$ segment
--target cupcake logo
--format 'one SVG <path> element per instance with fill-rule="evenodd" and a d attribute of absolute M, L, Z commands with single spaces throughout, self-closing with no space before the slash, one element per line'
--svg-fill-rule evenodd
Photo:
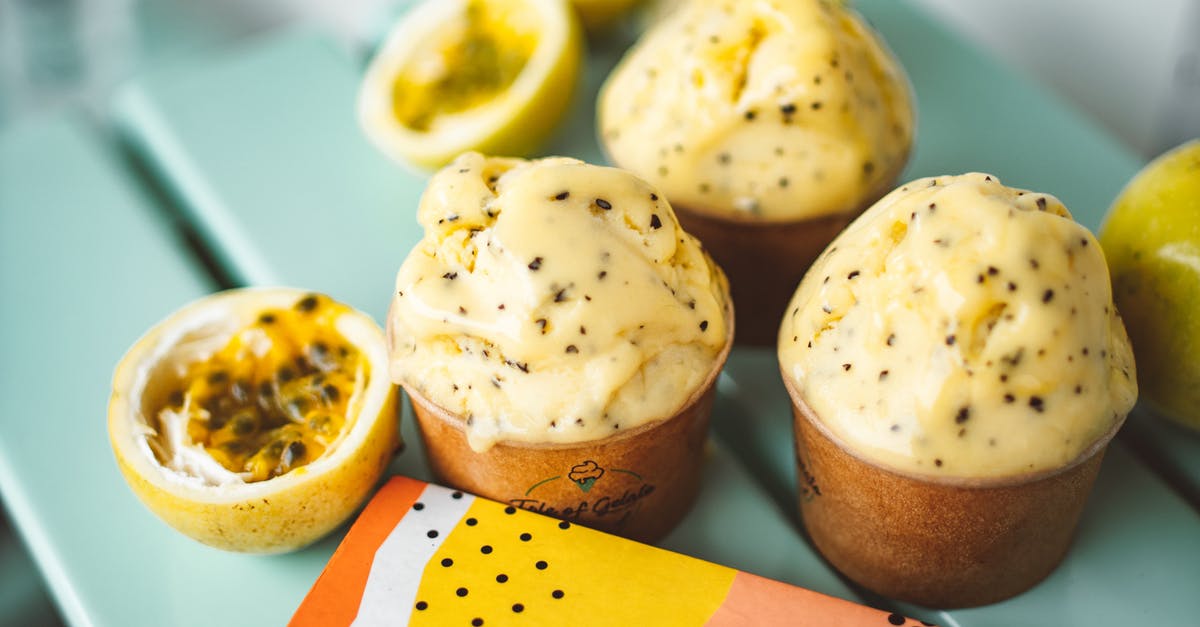
<path fill-rule="evenodd" d="M 604 468 L 596 460 L 588 459 L 571 465 L 564 473 L 546 478 L 531 485 L 520 498 L 509 499 L 510 504 L 519 508 L 567 520 L 602 520 L 612 528 L 619 529 L 641 506 L 643 500 L 655 492 L 656 486 L 647 482 L 639 473 L 632 470 L 612 467 Z M 579 499 L 564 508 L 563 501 Z"/>
<path fill-rule="evenodd" d="M 568 478 L 576 484 L 582 492 L 586 493 L 590 491 L 593 485 L 603 476 L 605 471 L 595 462 L 591 460 L 587 460 L 580 464 L 575 465 L 568 474 Z"/>

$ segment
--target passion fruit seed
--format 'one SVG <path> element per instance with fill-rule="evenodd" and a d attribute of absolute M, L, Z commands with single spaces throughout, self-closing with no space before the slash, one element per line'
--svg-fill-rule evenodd
<path fill-rule="evenodd" d="M 233 336 L 229 343 L 206 362 L 192 366 L 182 388 L 170 394 L 165 407 L 175 412 L 188 411 L 188 435 L 224 467 L 250 481 L 260 481 L 284 474 L 321 456 L 341 432 L 360 360 L 358 352 L 348 349 L 330 322 L 338 313 L 338 307 L 328 299 L 311 293 L 298 300 L 291 308 L 261 311 L 254 324 Z M 257 349 L 265 335 L 270 348 L 264 353 L 247 348 L 252 341 Z"/>

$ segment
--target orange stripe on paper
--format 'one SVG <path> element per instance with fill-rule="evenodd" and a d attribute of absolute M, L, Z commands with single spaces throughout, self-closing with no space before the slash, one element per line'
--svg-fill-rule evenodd
<path fill-rule="evenodd" d="M 389 480 L 371 500 L 355 522 L 289 623 L 290 627 L 325 627 L 351 624 L 357 615 L 364 590 L 376 551 L 423 492 L 427 483 L 405 477 L 396 476 Z"/>
<path fill-rule="evenodd" d="M 710 618 L 707 625 L 714 627 L 743 626 L 789 626 L 820 625 L 824 627 L 845 627 L 907 625 L 920 625 L 915 621 L 798 587 L 743 572 L 738 572 L 723 603 Z"/>

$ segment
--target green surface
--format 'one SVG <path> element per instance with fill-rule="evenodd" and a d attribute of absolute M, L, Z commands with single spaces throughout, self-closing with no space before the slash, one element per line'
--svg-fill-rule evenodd
<path fill-rule="evenodd" d="M 129 603 L 132 582 L 142 577 L 147 560 L 168 567 L 171 548 L 181 543 L 161 525 L 146 525 L 147 514 L 121 480 L 106 441 L 105 414 L 112 368 L 128 346 L 159 317 L 210 288 L 206 280 L 189 261 L 181 245 L 116 166 L 113 155 L 100 146 L 91 130 L 74 118 L 29 123 L 0 134 L 0 292 L 6 305 L 0 338 L 6 352 L 0 384 L 0 484 L 6 506 L 48 581 L 66 619 L 84 625 L 107 604 Z"/>

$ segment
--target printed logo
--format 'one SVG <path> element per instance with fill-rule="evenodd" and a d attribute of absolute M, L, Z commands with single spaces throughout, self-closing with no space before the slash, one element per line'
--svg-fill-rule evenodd
<path fill-rule="evenodd" d="M 615 468 L 605 469 L 593 460 L 586 460 L 572 466 L 568 472 L 539 481 L 528 488 L 522 498 L 510 499 L 511 504 L 520 508 L 567 520 L 578 520 L 582 517 L 597 520 L 617 519 L 612 527 L 619 528 L 639 509 L 641 501 L 655 491 L 655 486 L 646 482 L 641 475 L 632 470 Z M 552 487 L 561 480 L 569 481 L 585 495 L 592 496 L 562 507 L 564 500 L 572 497 L 554 497 Z M 596 493 L 590 494 L 594 488 Z"/>
<path fill-rule="evenodd" d="M 810 502 L 815 498 L 821 495 L 821 491 L 815 477 L 809 470 L 803 457 L 797 453 L 796 457 L 799 474 L 799 496 L 803 502 Z"/>
<path fill-rule="evenodd" d="M 580 489 L 585 493 L 590 491 L 595 482 L 601 478 L 605 470 L 593 461 L 587 460 L 581 464 L 575 465 L 568 474 L 568 478 L 577 484 Z"/>

